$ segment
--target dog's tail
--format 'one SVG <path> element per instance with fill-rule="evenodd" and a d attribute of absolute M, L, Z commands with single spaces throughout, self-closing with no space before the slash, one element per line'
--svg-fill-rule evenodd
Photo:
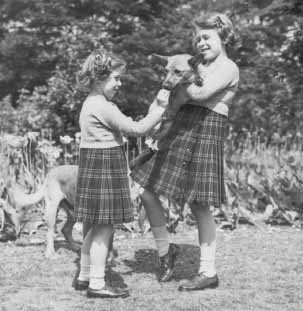
<path fill-rule="evenodd" d="M 13 196 L 16 204 L 20 207 L 24 207 L 36 204 L 41 201 L 44 197 L 44 188 L 45 186 L 44 185 L 40 187 L 37 192 L 30 194 L 26 194 L 21 191 L 22 190 L 16 189 L 14 190 L 14 194 Z"/>

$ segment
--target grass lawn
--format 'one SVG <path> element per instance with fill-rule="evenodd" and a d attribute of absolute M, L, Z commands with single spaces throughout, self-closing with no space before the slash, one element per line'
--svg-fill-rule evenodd
<path fill-rule="evenodd" d="M 44 245 L 26 246 L 17 246 L 13 243 L 0 243 L 0 311 L 43 311 L 52 310 L 75 311 L 79 310 L 100 311 L 172 310 L 176 311 L 187 310 L 216 310 L 220 311 L 239 310 L 303 311 L 303 232 L 288 227 L 269 229 L 264 233 L 253 227 L 241 225 L 236 231 L 218 231 L 217 269 L 221 281 L 219 288 L 197 292 L 178 292 L 177 288 L 183 279 L 193 276 L 198 267 L 199 251 L 197 244 L 197 233 L 195 228 L 181 225 L 177 228 L 177 234 L 171 236 L 172 240 L 181 246 L 182 252 L 177 261 L 176 270 L 173 281 L 159 285 L 154 274 L 157 268 L 157 258 L 151 232 L 143 236 L 117 231 L 115 244 L 119 252 L 116 266 L 108 272 L 107 276 L 113 284 L 128 285 L 132 294 L 129 298 L 113 300 L 107 299 L 87 299 L 84 292 L 76 292 L 71 286 L 78 267 L 78 256 L 66 248 L 63 243 L 57 242 L 58 250 L 54 259 L 48 260 L 44 258 Z"/>

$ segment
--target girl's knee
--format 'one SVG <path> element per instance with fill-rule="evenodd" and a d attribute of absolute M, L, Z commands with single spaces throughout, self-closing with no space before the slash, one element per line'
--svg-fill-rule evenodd
<path fill-rule="evenodd" d="M 154 193 L 146 189 L 145 188 L 143 192 L 140 196 L 142 201 L 145 206 L 153 206 L 155 203 L 156 202 L 160 201 L 159 200 L 158 196 Z"/>
<path fill-rule="evenodd" d="M 92 225 L 92 231 L 94 236 L 98 235 L 102 235 L 106 234 L 108 235 L 112 235 L 113 233 L 114 228 L 112 224 L 96 224 Z"/>
<path fill-rule="evenodd" d="M 190 204 L 190 208 L 192 212 L 194 215 L 199 214 L 203 214 L 208 213 L 206 214 L 210 213 L 211 207 L 207 204 L 200 203 L 196 202 L 194 202 Z"/>

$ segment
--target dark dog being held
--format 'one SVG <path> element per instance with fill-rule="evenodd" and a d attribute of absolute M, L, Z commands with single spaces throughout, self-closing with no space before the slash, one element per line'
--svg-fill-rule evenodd
<path fill-rule="evenodd" d="M 150 159 L 158 147 L 158 141 L 164 138 L 173 124 L 173 119 L 183 104 L 189 99 L 185 94 L 185 86 L 191 83 L 195 83 L 199 86 L 202 86 L 203 80 L 197 75 L 197 65 L 201 59 L 201 55 L 193 56 L 189 54 L 179 54 L 171 56 L 165 56 L 156 54 L 152 54 L 149 58 L 153 63 L 159 63 L 165 67 L 166 75 L 162 83 L 162 89 L 166 90 L 170 92 L 169 99 L 169 103 L 166 110 L 164 120 L 155 129 L 150 135 L 150 137 L 146 141 L 150 148 L 147 149 L 130 162 L 130 170 L 142 164 Z M 149 108 L 150 112 L 157 103 L 155 100 Z"/>

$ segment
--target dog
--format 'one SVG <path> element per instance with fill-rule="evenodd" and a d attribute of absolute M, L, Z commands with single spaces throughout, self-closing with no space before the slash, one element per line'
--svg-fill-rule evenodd
<path fill-rule="evenodd" d="M 152 62 L 160 62 L 160 64 L 165 65 L 166 75 L 162 83 L 162 89 L 157 96 L 163 94 L 164 97 L 168 96 L 168 105 L 166 109 L 165 119 L 153 131 L 150 136 L 154 140 L 160 140 L 167 134 L 173 123 L 173 119 L 181 107 L 188 98 L 184 97 L 180 99 L 180 95 L 185 92 L 184 87 L 190 83 L 194 83 L 199 86 L 203 86 L 203 79 L 199 77 L 197 70 L 197 66 L 200 55 L 193 56 L 189 54 L 179 54 L 171 56 L 166 56 L 155 54 L 153 54 L 149 57 Z M 152 111 L 156 104 L 155 100 L 149 108 L 149 112 Z M 155 144 L 155 145 L 157 149 L 157 144 Z"/>
<path fill-rule="evenodd" d="M 47 243 L 45 254 L 46 257 L 52 257 L 55 253 L 54 244 L 55 228 L 58 209 L 59 207 L 64 209 L 67 215 L 67 219 L 62 229 L 62 232 L 71 249 L 77 252 L 80 248 L 80 244 L 75 241 L 72 236 L 73 227 L 75 223 L 74 214 L 74 208 L 76 189 L 76 183 L 78 170 L 78 166 L 74 165 L 64 165 L 53 168 L 49 171 L 42 186 L 37 192 L 30 194 L 26 194 L 18 188 L 9 185 L 6 190 L 7 194 L 7 201 L 9 205 L 13 207 L 17 216 L 13 217 L 16 219 L 15 224 L 17 235 L 20 235 L 20 224 L 24 214 L 21 210 L 25 207 L 33 205 L 38 203 L 44 199 L 45 203 L 45 218 L 47 226 Z"/>
<path fill-rule="evenodd" d="M 165 66 L 166 75 L 162 83 L 162 92 L 159 92 L 158 96 L 164 93 L 164 97 L 168 96 L 168 100 L 169 102 L 165 114 L 165 119 L 158 125 L 155 128 L 146 139 L 145 142 L 148 147 L 140 154 L 135 158 L 130 161 L 129 165 L 131 170 L 141 165 L 150 159 L 154 153 L 158 150 L 159 141 L 166 136 L 172 125 L 174 116 L 176 115 L 180 108 L 185 103 L 188 98 L 184 96 L 179 96 L 185 93 L 184 87 L 190 83 L 194 83 L 199 86 L 203 86 L 203 79 L 199 77 L 197 70 L 197 65 L 201 58 L 200 55 L 193 56 L 189 54 L 178 54 L 171 56 L 167 56 L 156 54 L 151 54 L 148 59 L 153 63 L 156 63 Z M 157 99 L 150 106 L 148 112 L 152 111 L 157 105 Z"/>
<path fill-rule="evenodd" d="M 53 257 L 55 253 L 54 244 L 55 228 L 58 209 L 63 208 L 67 214 L 67 219 L 61 231 L 69 245 L 70 249 L 77 252 L 80 250 L 81 244 L 73 239 L 72 233 L 75 222 L 74 211 L 74 207 L 76 195 L 76 188 L 78 169 L 78 165 L 61 165 L 50 170 L 46 177 L 42 187 L 39 188 L 37 192 L 30 194 L 26 194 L 19 189 L 11 186 L 6 187 L 6 200 L 1 200 L 0 202 L 6 202 L 6 206 L 14 207 L 9 209 L 14 224 L 17 238 L 20 234 L 20 223 L 24 216 L 23 208 L 29 206 L 36 204 L 43 200 L 45 201 L 45 218 L 47 226 L 47 232 L 45 256 L 48 258 Z M 107 258 L 107 263 L 111 265 L 114 264 L 115 257 L 119 256 L 113 245 L 114 234 L 113 234 L 110 241 L 109 250 Z M 131 190 L 131 197 L 133 204 L 136 204 L 137 196 L 135 192 Z M 130 230 L 126 224 L 123 228 L 124 229 Z"/>

